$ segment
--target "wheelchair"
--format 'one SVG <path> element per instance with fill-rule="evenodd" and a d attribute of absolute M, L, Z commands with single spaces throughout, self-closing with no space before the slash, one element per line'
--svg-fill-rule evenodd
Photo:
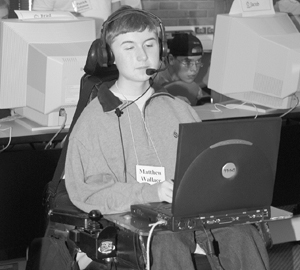
<path fill-rule="evenodd" d="M 146 268 L 146 252 L 145 245 L 147 237 L 121 227 L 117 224 L 108 220 L 96 209 L 88 213 L 83 212 L 72 204 L 67 193 L 63 177 L 64 172 L 64 168 L 69 136 L 78 118 L 85 107 L 91 100 L 97 96 L 97 90 L 99 85 L 106 81 L 116 80 L 118 77 L 118 71 L 115 66 L 105 67 L 99 67 L 92 58 L 92 68 L 90 68 L 90 58 L 94 56 L 89 53 L 85 69 L 85 73 L 81 79 L 80 91 L 80 95 L 76 110 L 67 136 L 64 142 L 59 160 L 52 180 L 48 185 L 44 196 L 45 216 L 45 232 L 44 237 L 55 237 L 72 243 L 75 250 L 72 250 L 72 255 L 79 251 L 84 252 L 92 260 L 104 266 L 105 269 L 127 269 L 138 270 Z M 204 255 L 195 254 L 193 257 L 196 269 L 207 270 L 211 270 L 207 257 Z M 30 265 L 25 270 L 31 270 Z M 91 45 L 95 46 L 96 41 Z"/>

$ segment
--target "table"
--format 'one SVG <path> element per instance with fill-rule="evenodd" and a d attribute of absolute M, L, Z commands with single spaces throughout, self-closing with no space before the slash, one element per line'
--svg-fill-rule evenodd
<path fill-rule="evenodd" d="M 56 128 L 48 128 L 40 129 L 36 131 L 32 131 L 28 129 L 19 123 L 18 124 L 18 120 L 11 120 L 13 121 L 0 122 L 0 146 L 3 145 L 3 146 L 7 145 L 10 134 L 10 128 L 11 130 L 11 140 L 10 145 L 20 144 L 39 143 L 47 142 L 54 136 L 58 129 Z M 64 138 L 68 131 L 68 128 L 66 128 L 56 137 L 56 141 L 60 141 Z"/>
<path fill-rule="evenodd" d="M 221 105 L 208 103 L 201 106 L 197 106 L 193 107 L 203 122 L 204 121 L 217 120 L 221 120 L 235 118 L 251 118 L 256 116 L 261 117 L 269 117 L 280 116 L 288 110 L 271 110 L 266 113 L 259 112 L 257 113 L 254 108 L 251 110 L 245 110 L 240 108 L 239 105 L 243 103 L 235 101 L 235 103 L 228 101 L 226 102 L 219 104 Z M 300 107 L 298 107 L 284 117 L 284 119 L 300 119 Z M 236 104 L 235 108 L 230 109 L 223 107 L 229 104 Z"/>

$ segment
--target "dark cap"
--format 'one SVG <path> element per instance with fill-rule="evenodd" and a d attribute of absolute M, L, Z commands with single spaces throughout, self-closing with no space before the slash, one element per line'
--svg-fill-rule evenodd
<path fill-rule="evenodd" d="M 176 33 L 175 35 L 174 33 L 174 38 L 168 41 L 169 53 L 173 55 L 174 56 L 198 56 L 203 54 L 203 47 L 201 42 L 197 37 L 192 34 L 184 33 Z"/>

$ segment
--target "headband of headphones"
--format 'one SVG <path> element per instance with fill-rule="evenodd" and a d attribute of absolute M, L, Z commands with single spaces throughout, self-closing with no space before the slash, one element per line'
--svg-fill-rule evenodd
<path fill-rule="evenodd" d="M 162 22 L 160 18 L 150 12 L 128 6 L 122 6 L 122 7 L 111 15 L 103 24 L 101 38 L 102 42 L 100 42 L 101 49 L 100 56 L 98 59 L 98 64 L 102 67 L 106 67 L 113 64 L 114 60 L 114 58 L 113 54 L 106 41 L 106 34 L 108 25 L 113 22 L 129 14 L 131 14 L 138 13 L 143 14 L 155 20 L 157 23 L 160 29 L 160 59 L 164 59 L 167 55 L 168 50 L 167 43 L 165 36 L 165 29 Z"/>

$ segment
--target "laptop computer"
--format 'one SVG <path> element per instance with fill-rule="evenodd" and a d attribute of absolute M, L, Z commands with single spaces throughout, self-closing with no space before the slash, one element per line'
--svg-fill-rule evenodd
<path fill-rule="evenodd" d="M 273 195 L 281 128 L 281 118 L 277 117 L 248 119 L 239 119 L 179 124 L 179 132 L 172 204 L 159 202 L 131 205 L 131 214 L 153 223 L 159 220 L 164 220 L 163 228 L 168 230 L 175 231 L 192 230 L 204 228 L 211 228 L 262 221 L 270 218 L 270 209 Z"/>

